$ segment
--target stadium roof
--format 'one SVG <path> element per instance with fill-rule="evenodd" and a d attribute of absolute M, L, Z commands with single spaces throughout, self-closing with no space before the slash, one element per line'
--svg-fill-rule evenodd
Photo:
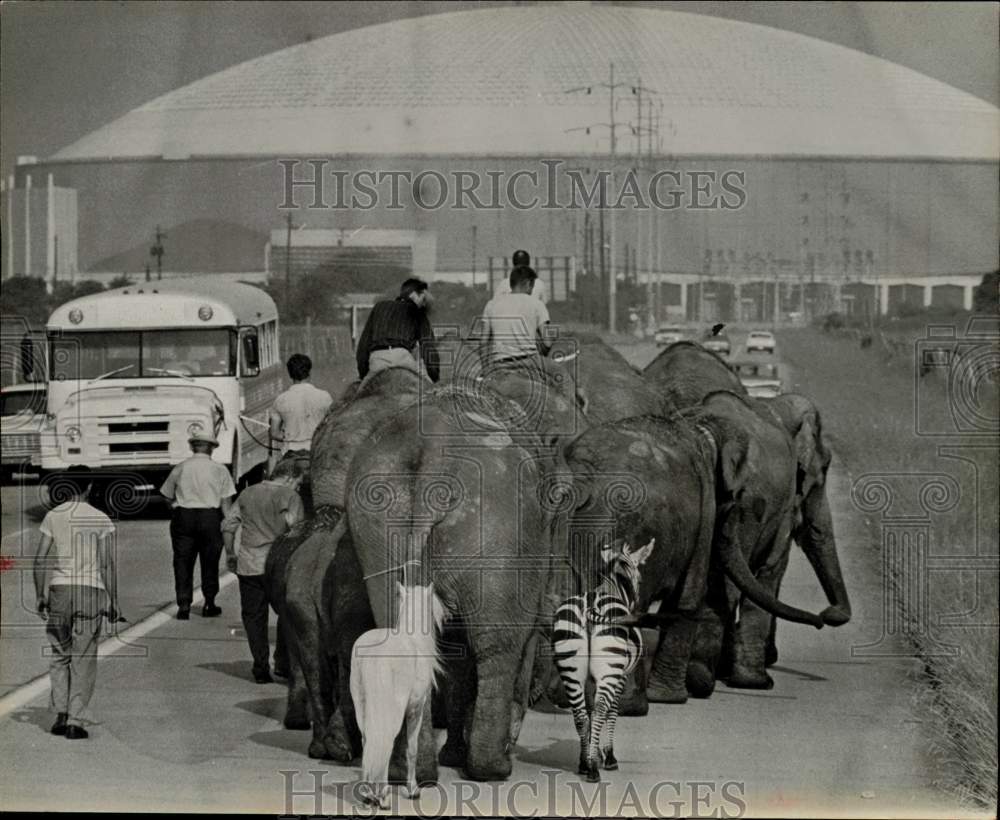
<path fill-rule="evenodd" d="M 709 16 L 648 8 L 568 5 L 486 9 L 417 17 L 339 33 L 248 61 L 163 95 L 75 142 L 52 157 L 58 161 L 140 158 L 250 157 L 282 155 L 343 156 L 563 156 L 608 153 L 607 127 L 567 133 L 567 129 L 608 121 L 608 68 L 613 61 L 616 79 L 656 90 L 664 108 L 661 122 L 662 152 L 677 155 L 879 157 L 996 160 L 1000 152 L 1000 111 L 993 105 L 905 67 L 834 44 L 787 31 Z M 632 90 L 622 86 L 616 119 L 635 119 Z M 621 130 L 618 150 L 632 152 L 635 138 Z M 567 89 L 588 86 L 593 92 L 565 93 Z"/>

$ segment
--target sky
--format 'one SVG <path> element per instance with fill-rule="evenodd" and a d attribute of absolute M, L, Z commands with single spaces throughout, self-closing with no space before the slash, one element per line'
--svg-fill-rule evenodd
<path fill-rule="evenodd" d="M 400 18 L 470 8 L 518 4 L 498 2 L 352 2 L 348 3 L 286 2 L 132 2 L 19 2 L 0 3 L 0 167 L 6 178 L 18 154 L 45 157 L 113 119 L 162 94 L 239 62 L 328 34 Z M 741 20 L 802 33 L 900 63 L 993 103 L 1000 104 L 1000 3 L 666 2 L 640 4 Z"/>

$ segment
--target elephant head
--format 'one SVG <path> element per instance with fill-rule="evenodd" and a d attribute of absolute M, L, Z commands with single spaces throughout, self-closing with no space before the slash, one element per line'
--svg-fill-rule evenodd
<path fill-rule="evenodd" d="M 768 401 L 769 406 L 793 441 L 797 464 L 796 495 L 797 509 L 793 537 L 804 551 L 818 578 L 831 606 L 822 614 L 827 625 L 837 626 L 849 622 L 851 615 L 851 607 L 838 558 L 832 518 L 826 493 L 826 479 L 832 456 L 823 439 L 821 415 L 814 404 L 806 397 L 794 394 L 784 394 Z"/>

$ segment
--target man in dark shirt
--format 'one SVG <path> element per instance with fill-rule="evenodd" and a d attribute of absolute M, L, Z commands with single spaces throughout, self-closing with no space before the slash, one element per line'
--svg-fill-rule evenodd
<path fill-rule="evenodd" d="M 368 318 L 357 347 L 357 360 L 359 376 L 363 379 L 369 374 L 391 367 L 405 367 L 426 375 L 433 383 L 439 380 L 439 361 L 434 342 L 434 333 L 427 316 L 428 284 L 414 277 L 403 282 L 398 298 L 377 303 Z M 419 345 L 419 359 L 416 352 Z"/>

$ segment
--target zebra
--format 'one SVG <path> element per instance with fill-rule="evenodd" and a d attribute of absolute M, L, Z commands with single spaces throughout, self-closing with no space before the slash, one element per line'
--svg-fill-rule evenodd
<path fill-rule="evenodd" d="M 612 747 L 619 700 L 627 678 L 642 656 L 643 644 L 640 630 L 636 626 L 624 625 L 621 621 L 632 620 L 631 611 L 638 601 L 639 569 L 651 552 L 655 542 L 653 538 L 646 546 L 631 552 L 625 543 L 621 552 L 605 546 L 601 552 L 604 566 L 601 580 L 597 587 L 583 594 L 570 597 L 560 605 L 555 614 L 552 637 L 554 659 L 571 706 L 576 729 L 580 739 L 580 755 L 578 773 L 585 775 L 590 782 L 599 782 L 600 749 L 601 733 L 606 723 L 608 732 L 603 761 L 605 770 L 616 770 L 618 766 Z M 592 712 L 588 713 L 585 692 L 588 677 L 592 677 L 596 684 Z"/>

